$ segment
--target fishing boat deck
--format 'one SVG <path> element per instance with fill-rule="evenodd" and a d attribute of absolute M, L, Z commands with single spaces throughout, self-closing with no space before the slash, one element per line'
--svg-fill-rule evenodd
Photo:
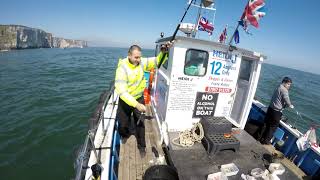
<path fill-rule="evenodd" d="M 209 174 L 220 172 L 220 166 L 224 164 L 234 163 L 239 168 L 239 172 L 233 176 L 229 176 L 228 179 L 234 179 L 236 180 L 241 179 L 241 174 L 250 174 L 251 170 L 255 168 L 261 168 L 263 171 L 268 166 L 269 162 L 264 159 L 271 155 L 269 151 L 245 131 L 241 130 L 239 134 L 234 135 L 240 142 L 240 147 L 239 151 L 235 152 L 228 150 L 219 152 L 215 155 L 209 156 L 201 143 L 197 143 L 189 148 L 184 148 L 174 145 L 171 146 L 169 152 L 172 160 L 174 164 L 178 171 L 179 178 L 183 180 L 205 180 Z M 301 173 L 295 171 L 293 167 L 286 165 L 291 163 L 287 160 L 287 164 L 281 161 L 285 168 L 286 169 L 284 174 L 277 176 L 283 180 L 302 179 Z M 176 133 L 171 133 L 170 136 L 171 139 L 179 135 Z"/>
<path fill-rule="evenodd" d="M 146 153 L 145 157 L 141 158 L 139 151 L 137 147 L 137 142 L 135 136 L 132 134 L 125 144 L 120 144 L 120 157 L 119 155 L 120 161 L 119 160 L 118 179 L 120 180 L 138 180 L 142 179 L 144 172 L 151 166 L 157 164 L 165 164 L 164 154 L 161 147 L 159 143 L 160 136 L 156 133 L 157 131 L 155 130 L 156 126 L 156 122 L 154 119 L 150 119 L 151 115 L 150 107 L 146 114 L 145 127 L 146 149 Z M 156 158 L 157 154 L 158 153 L 160 158 Z M 159 162 L 160 161 L 156 159 L 163 159 L 163 161 Z"/>
<path fill-rule="evenodd" d="M 296 166 L 293 162 L 286 158 L 281 158 L 283 159 L 279 159 L 281 164 L 282 164 L 286 167 L 291 170 L 291 172 L 295 174 L 298 177 L 296 178 L 302 179 L 307 176 L 300 168 Z M 275 149 L 272 145 L 263 145 L 263 146 L 268 152 L 272 154 L 275 153 L 281 156 L 283 156 L 283 154 L 279 151 Z"/>
<path fill-rule="evenodd" d="M 220 171 L 220 166 L 224 164 L 235 163 L 239 169 L 239 172 L 234 176 L 230 176 L 227 178 L 236 180 L 241 179 L 241 174 L 250 174 L 251 170 L 255 168 L 267 169 L 269 163 L 265 158 L 278 151 L 275 150 L 273 146 L 262 145 L 244 130 L 240 130 L 239 133 L 234 135 L 240 142 L 240 147 L 239 151 L 235 152 L 227 150 L 226 151 L 222 151 L 213 156 L 209 156 L 201 143 L 195 143 L 191 148 L 184 148 L 171 144 L 169 147 L 169 152 L 170 158 L 178 172 L 180 180 L 206 180 L 208 175 Z M 120 145 L 120 159 L 118 169 L 118 180 L 141 180 L 146 170 L 151 166 L 157 164 L 165 164 L 164 153 L 159 143 L 160 136 L 155 129 L 157 125 L 156 121 L 152 117 L 149 107 L 148 108 L 149 110 L 146 115 L 145 126 L 146 146 L 146 156 L 141 158 L 139 151 L 137 148 L 137 142 L 134 135 L 130 136 L 126 143 Z M 277 161 L 283 164 L 286 170 L 284 174 L 277 176 L 283 180 L 302 179 L 305 175 L 299 168 L 286 158 L 284 158 Z M 170 139 L 177 137 L 178 133 L 173 132 L 169 133 Z M 155 150 L 163 160 L 160 163 L 156 155 Z"/>

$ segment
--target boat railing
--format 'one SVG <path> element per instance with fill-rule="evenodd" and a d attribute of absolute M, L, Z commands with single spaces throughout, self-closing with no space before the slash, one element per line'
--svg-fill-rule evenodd
<path fill-rule="evenodd" d="M 320 168 L 320 162 L 319 158 L 320 154 L 320 149 L 317 144 L 311 144 L 311 147 L 304 151 L 300 151 L 297 146 L 296 142 L 303 134 L 297 128 L 290 124 L 286 118 L 282 118 L 280 122 L 280 127 L 284 132 L 283 138 L 280 139 L 285 142 L 278 148 L 284 155 L 286 157 L 298 167 L 308 175 L 312 176 L 316 174 Z M 260 122 L 264 123 L 264 117 L 267 110 L 267 106 L 260 102 L 254 99 L 250 115 L 249 114 L 249 119 L 253 119 L 255 123 Z"/>
<path fill-rule="evenodd" d="M 85 173 L 88 168 L 89 168 L 87 165 L 89 160 L 90 152 L 92 149 L 93 151 L 98 164 L 102 163 L 101 162 L 100 157 L 99 159 L 98 153 L 94 145 L 94 138 L 97 132 L 98 126 L 101 122 L 102 123 L 102 127 L 106 127 L 104 125 L 105 123 L 104 112 L 108 104 L 108 102 L 112 97 L 112 108 L 116 107 L 115 106 L 114 97 L 114 82 L 111 82 L 110 87 L 109 89 L 102 92 L 99 99 L 98 104 L 96 108 L 88 122 L 89 129 L 83 145 L 81 149 L 78 154 L 75 164 L 76 171 L 76 175 L 75 180 L 79 180 L 84 179 Z M 103 134 L 105 135 L 107 130 L 103 128 Z"/>

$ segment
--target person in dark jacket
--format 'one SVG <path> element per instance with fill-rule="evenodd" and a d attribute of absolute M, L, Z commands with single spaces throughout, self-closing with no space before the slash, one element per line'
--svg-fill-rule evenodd
<path fill-rule="evenodd" d="M 261 144 L 270 144 L 270 140 L 272 139 L 274 133 L 279 125 L 282 116 L 282 112 L 284 108 L 289 107 L 293 109 L 294 107 L 291 102 L 289 96 L 289 92 L 288 92 L 291 86 L 292 82 L 292 80 L 288 77 L 284 77 L 281 84 L 276 88 L 274 92 L 264 120 L 266 127 L 266 128 L 260 140 Z"/>

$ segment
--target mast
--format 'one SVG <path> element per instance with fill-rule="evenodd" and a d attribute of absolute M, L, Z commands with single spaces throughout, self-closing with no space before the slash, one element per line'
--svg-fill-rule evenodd
<path fill-rule="evenodd" d="M 197 31 L 196 31 L 199 25 L 200 15 L 201 15 L 202 3 L 200 3 L 200 8 L 199 6 L 198 14 L 195 24 L 194 29 L 192 35 L 193 38 L 195 38 Z"/>
<path fill-rule="evenodd" d="M 214 11 L 213 16 L 212 25 L 214 25 L 215 17 L 216 10 L 214 0 L 201 0 L 199 5 L 196 4 L 196 0 L 195 3 L 191 4 L 193 6 L 199 8 L 195 24 L 194 29 L 192 33 L 192 37 L 195 38 L 197 33 L 197 28 L 198 28 L 201 15 L 202 10 L 204 9 Z M 193 3 L 191 2 L 193 1 L 189 0 L 188 4 Z M 210 38 L 211 40 L 211 35 Z"/>

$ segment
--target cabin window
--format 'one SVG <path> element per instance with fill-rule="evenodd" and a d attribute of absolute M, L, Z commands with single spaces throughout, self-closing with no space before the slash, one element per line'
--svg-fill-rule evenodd
<path fill-rule="evenodd" d="M 241 63 L 240 68 L 239 78 L 243 80 L 249 81 L 250 80 L 250 76 L 251 72 L 252 64 L 253 61 L 245 59 L 242 59 Z"/>
<path fill-rule="evenodd" d="M 189 49 L 188 51 L 187 49 L 186 55 L 184 69 L 184 74 L 191 76 L 204 76 L 206 73 L 207 69 L 208 59 L 209 55 L 207 51 L 198 50 L 194 49 Z"/>
<path fill-rule="evenodd" d="M 155 50 L 155 57 L 158 55 L 159 51 L 159 45 L 157 43 Z"/>

